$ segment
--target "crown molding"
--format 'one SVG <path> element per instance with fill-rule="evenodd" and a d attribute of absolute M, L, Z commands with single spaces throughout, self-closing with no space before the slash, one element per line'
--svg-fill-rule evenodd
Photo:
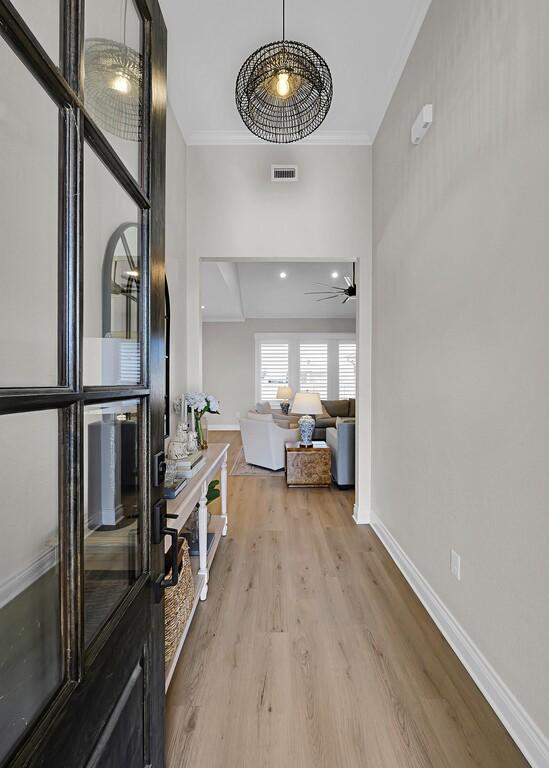
<path fill-rule="evenodd" d="M 276 144 L 264 141 L 246 130 L 235 130 L 231 131 L 201 131 L 189 133 L 186 139 L 187 146 L 247 146 L 251 145 L 270 146 L 292 146 L 288 144 Z M 367 132 L 353 131 L 318 131 L 298 142 L 294 142 L 296 145 L 319 146 L 371 146 L 372 142 Z"/>

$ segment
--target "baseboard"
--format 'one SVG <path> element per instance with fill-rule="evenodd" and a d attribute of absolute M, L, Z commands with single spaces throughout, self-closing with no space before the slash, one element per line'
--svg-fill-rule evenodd
<path fill-rule="evenodd" d="M 426 580 L 382 522 L 372 512 L 371 525 L 397 566 L 475 682 L 517 745 L 533 768 L 549 768 L 549 740 L 541 731 L 516 698 Z"/>
<path fill-rule="evenodd" d="M 365 524 L 369 524 L 371 521 L 371 517 L 370 510 L 365 510 L 355 503 L 353 506 L 353 513 L 352 517 L 356 524 L 360 525 Z"/>
<path fill-rule="evenodd" d="M 208 432 L 215 431 L 240 431 L 240 427 L 239 424 L 220 424 L 217 423 L 213 424 L 208 424 Z"/>
<path fill-rule="evenodd" d="M 52 546 L 38 555 L 33 560 L 11 575 L 0 584 L 0 608 L 10 602 L 19 594 L 44 575 L 49 570 L 56 565 L 58 558 L 58 550 L 57 546 Z"/>

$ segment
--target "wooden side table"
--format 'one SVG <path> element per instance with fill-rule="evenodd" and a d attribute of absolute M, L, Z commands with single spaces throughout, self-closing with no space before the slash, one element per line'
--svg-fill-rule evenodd
<path fill-rule="evenodd" d="M 298 442 L 289 442 L 285 443 L 286 453 L 286 482 L 289 487 L 327 487 L 331 485 L 331 450 L 324 441 L 315 441 L 312 447 L 304 447 Z"/>

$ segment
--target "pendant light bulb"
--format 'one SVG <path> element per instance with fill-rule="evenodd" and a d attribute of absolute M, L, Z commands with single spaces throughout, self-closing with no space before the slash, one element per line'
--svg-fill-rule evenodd
<path fill-rule="evenodd" d="M 114 78 L 112 85 L 113 89 L 121 93 L 126 94 L 130 91 L 130 82 L 127 76 L 119 75 Z"/>
<path fill-rule="evenodd" d="M 277 75 L 276 89 L 277 95 L 283 98 L 288 96 L 290 92 L 289 73 L 284 71 L 280 71 Z"/>

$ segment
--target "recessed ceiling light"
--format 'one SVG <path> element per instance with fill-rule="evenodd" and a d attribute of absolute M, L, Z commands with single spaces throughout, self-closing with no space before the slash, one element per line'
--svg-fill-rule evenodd
<path fill-rule="evenodd" d="M 336 271 L 335 271 L 331 273 L 331 278 L 333 279 L 337 279 L 339 277 L 339 273 Z"/>
<path fill-rule="evenodd" d="M 201 310 L 204 310 L 205 309 L 205 305 L 201 305 Z"/>
<path fill-rule="evenodd" d="M 285 278 L 287 277 L 287 273 L 283 271 L 283 272 L 280 273 L 280 278 L 284 279 Z"/>

